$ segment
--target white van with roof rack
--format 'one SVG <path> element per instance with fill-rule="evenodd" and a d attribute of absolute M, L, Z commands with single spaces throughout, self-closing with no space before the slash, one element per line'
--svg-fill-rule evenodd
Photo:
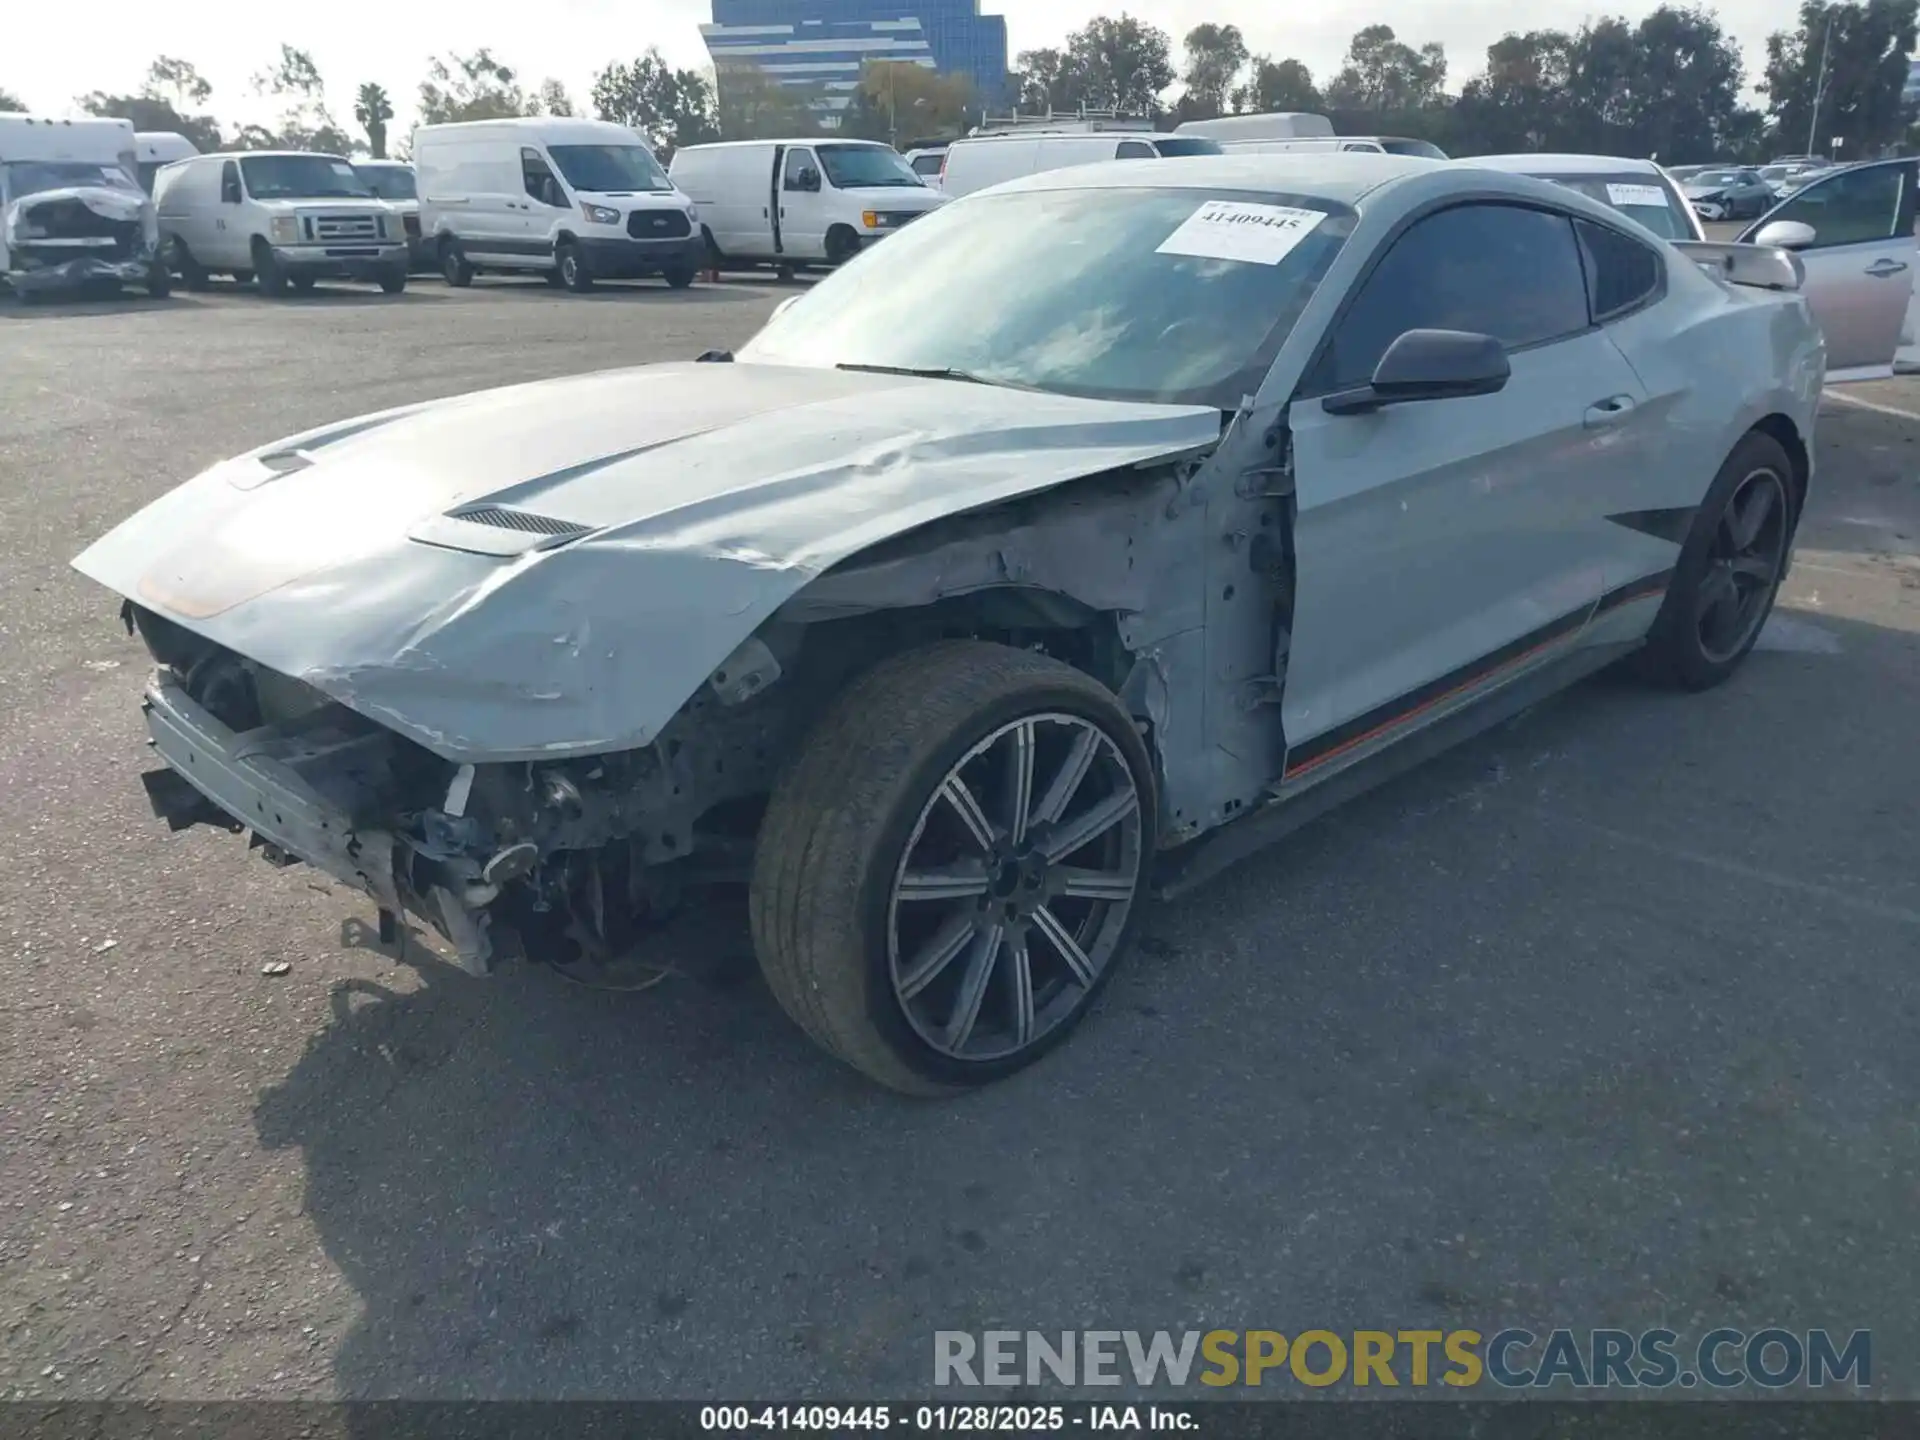
<path fill-rule="evenodd" d="M 537 274 L 577 292 L 590 291 L 598 280 L 659 276 L 675 289 L 692 285 L 705 260 L 696 207 L 674 184 L 637 131 L 611 122 L 563 117 L 522 117 L 418 127 L 412 145 L 423 245 L 429 248 L 449 284 L 461 288 L 483 273 Z"/>

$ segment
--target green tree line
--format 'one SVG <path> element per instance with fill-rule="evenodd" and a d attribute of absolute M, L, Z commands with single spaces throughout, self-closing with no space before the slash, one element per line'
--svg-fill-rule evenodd
<path fill-rule="evenodd" d="M 779 83 L 752 67 L 674 68 L 656 48 L 599 70 L 588 95 L 591 113 L 638 128 L 662 151 L 707 140 L 823 131 L 898 142 L 963 132 L 988 108 L 1114 108 L 1171 123 L 1226 114 L 1299 110 L 1328 114 L 1342 133 L 1398 134 L 1432 141 L 1454 155 L 1543 150 L 1650 156 L 1671 163 L 1815 150 L 1855 159 L 1919 141 L 1914 113 L 1902 100 L 1920 0 L 1802 1 L 1794 27 L 1770 34 L 1752 106 L 1737 41 L 1705 7 L 1664 4 L 1636 22 L 1601 16 L 1572 29 L 1512 31 L 1488 47 L 1480 70 L 1454 87 L 1445 48 L 1376 23 L 1357 30 L 1338 69 L 1319 78 L 1299 59 L 1254 53 L 1235 24 L 1204 23 L 1189 29 L 1177 51 L 1167 32 L 1128 13 L 1093 19 L 1054 47 L 1021 52 L 1003 97 L 978 97 L 965 79 L 909 64 L 870 63 L 835 110 L 823 92 Z M 358 84 L 347 121 L 336 119 L 325 83 L 309 52 L 283 45 L 276 61 L 253 79 L 254 90 L 282 107 L 277 123 L 224 129 L 208 110 L 212 89 L 187 60 L 158 56 L 136 94 L 92 92 L 76 102 L 89 113 L 131 118 L 139 129 L 178 131 L 204 149 L 286 147 L 387 155 L 395 107 L 380 83 Z M 416 110 L 423 123 L 577 111 L 558 81 L 531 83 L 485 48 L 436 58 L 417 86 Z M 0 109 L 25 107 L 0 88 Z"/>

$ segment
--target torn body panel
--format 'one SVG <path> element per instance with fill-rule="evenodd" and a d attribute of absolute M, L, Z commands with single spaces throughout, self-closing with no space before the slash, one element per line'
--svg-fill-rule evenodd
<path fill-rule="evenodd" d="M 70 187 L 33 192 L 9 204 L 0 220 L 5 232 L 9 282 L 19 295 L 42 295 L 106 285 L 166 288 L 166 272 L 157 254 L 157 231 L 152 203 L 145 196 L 97 187 Z"/>

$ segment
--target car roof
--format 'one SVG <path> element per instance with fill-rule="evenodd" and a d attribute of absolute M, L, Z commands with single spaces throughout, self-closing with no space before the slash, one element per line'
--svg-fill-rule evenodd
<path fill-rule="evenodd" d="M 1640 173 L 1654 175 L 1663 173 L 1656 162 L 1647 159 L 1568 153 L 1490 155 L 1458 158 L 1452 164 L 1530 175 L 1556 174 L 1565 175 Z"/>
<path fill-rule="evenodd" d="M 817 135 L 809 137 L 765 138 L 748 140 L 709 142 L 678 147 L 676 156 L 687 153 L 781 146 L 816 146 L 822 144 L 867 146 L 873 148 L 890 149 L 886 142 L 828 135 Z"/>
<path fill-rule="evenodd" d="M 992 188 L 998 193 L 1024 189 L 1111 188 L 1140 186 L 1144 180 L 1154 188 L 1233 189 L 1307 195 L 1347 205 L 1389 181 L 1446 167 L 1450 162 L 1372 152 L 1244 152 L 1235 154 L 1166 157 L 1154 162 L 1148 171 L 1139 160 L 1105 162 L 1037 172 Z"/>

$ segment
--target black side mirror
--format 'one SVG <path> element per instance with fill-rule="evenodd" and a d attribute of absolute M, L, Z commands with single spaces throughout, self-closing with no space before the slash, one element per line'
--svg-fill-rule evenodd
<path fill-rule="evenodd" d="M 1404 332 L 1388 348 L 1376 366 L 1370 384 L 1325 396 L 1321 407 L 1331 414 L 1367 413 L 1392 404 L 1493 394 L 1504 388 L 1512 371 L 1502 343 L 1490 335 L 1438 329 L 1417 329 Z"/>

